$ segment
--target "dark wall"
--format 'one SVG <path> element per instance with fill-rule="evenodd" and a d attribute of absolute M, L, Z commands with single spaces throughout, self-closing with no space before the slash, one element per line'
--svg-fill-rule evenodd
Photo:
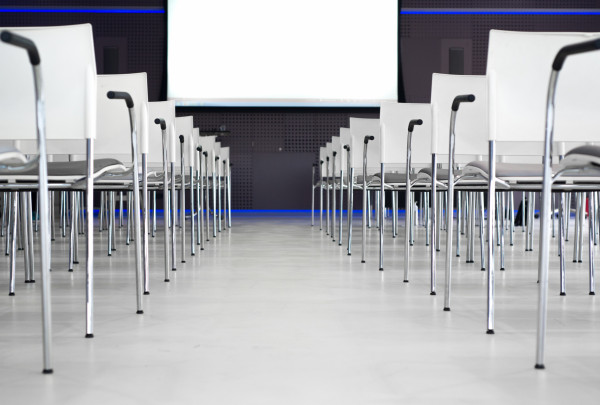
<path fill-rule="evenodd" d="M 317 163 L 318 148 L 333 136 L 339 134 L 339 126 L 347 126 L 349 116 L 376 118 L 379 112 L 375 109 L 248 109 L 188 108 L 178 110 L 178 115 L 194 115 L 194 124 L 204 131 L 225 126 L 232 134 L 222 139 L 223 144 L 231 147 L 233 170 L 233 207 L 240 209 L 306 209 L 310 207 L 311 161 Z M 487 54 L 487 36 L 490 29 L 549 31 L 600 31 L 600 16 L 528 15 L 488 15 L 402 15 L 399 30 L 404 93 L 408 102 L 428 102 L 432 72 L 449 73 L 484 74 Z M 74 24 L 88 22 L 93 25 L 99 73 L 123 73 L 147 71 L 149 79 L 149 96 L 151 101 L 159 100 L 165 95 L 166 15 L 162 14 L 52 13 L 19 13 L 1 12 L 0 26 L 21 26 Z M 492 1 L 480 0 L 451 1 L 452 9 L 544 8 L 549 9 L 600 8 L 599 0 L 551 0 L 547 1 L 517 0 Z M 91 7 L 93 2 L 75 1 L 0 1 L 0 6 L 39 7 Z M 92 6 L 121 7 L 125 6 L 164 10 L 164 0 L 118 1 L 94 1 Z M 403 9 L 439 8 L 448 3 L 432 0 L 402 0 L 401 5 Z"/>

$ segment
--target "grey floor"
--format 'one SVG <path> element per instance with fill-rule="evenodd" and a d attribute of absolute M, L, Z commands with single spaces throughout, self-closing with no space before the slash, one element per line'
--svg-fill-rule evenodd
<path fill-rule="evenodd" d="M 67 240 L 60 238 L 53 244 L 53 303 L 54 375 L 41 375 L 39 284 L 24 284 L 20 271 L 16 297 L 0 294 L 0 402 L 4 404 L 367 404 L 428 403 L 463 404 L 500 403 L 597 403 L 600 392 L 600 326 L 596 299 L 587 295 L 587 263 L 573 264 L 568 260 L 567 297 L 559 297 L 556 250 L 552 255 L 546 370 L 534 370 L 537 286 L 536 281 L 537 252 L 524 252 L 524 234 L 517 228 L 515 247 L 507 248 L 507 271 L 497 274 L 496 335 L 485 335 L 485 273 L 480 270 L 480 263 L 466 264 L 463 257 L 454 260 L 452 312 L 443 312 L 443 263 L 439 267 L 437 297 L 429 296 L 428 248 L 424 246 L 424 229 L 419 229 L 412 255 L 411 283 L 402 283 L 403 237 L 387 238 L 385 272 L 377 271 L 378 231 L 369 229 L 367 263 L 360 264 L 360 229 L 356 227 L 354 253 L 351 257 L 316 226 L 311 228 L 308 214 L 247 214 L 234 217 L 234 229 L 222 232 L 200 253 L 179 265 L 170 283 L 163 283 L 161 235 L 151 241 L 151 295 L 144 297 L 144 315 L 135 315 L 134 245 L 124 246 L 125 229 L 118 231 L 119 247 L 110 259 L 105 253 L 106 233 L 96 234 L 96 280 L 95 339 L 84 339 L 84 264 L 73 273 L 66 272 Z M 0 277 L 0 291 L 8 291 L 7 271 Z M 9 259 L 5 257 L 1 268 L 7 269 Z"/>

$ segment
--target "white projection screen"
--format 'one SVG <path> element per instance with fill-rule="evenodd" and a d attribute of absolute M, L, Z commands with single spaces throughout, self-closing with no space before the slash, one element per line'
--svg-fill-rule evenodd
<path fill-rule="evenodd" d="M 168 85 L 167 96 L 181 106 L 379 106 L 382 101 L 398 101 L 398 0 L 309 0 L 297 1 L 275 0 L 168 0 Z"/>

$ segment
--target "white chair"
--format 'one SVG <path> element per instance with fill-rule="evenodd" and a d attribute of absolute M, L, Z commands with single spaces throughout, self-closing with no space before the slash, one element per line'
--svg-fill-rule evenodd
<path fill-rule="evenodd" d="M 38 172 L 41 252 L 42 296 L 43 373 L 52 373 L 51 353 L 50 267 L 50 226 L 49 219 L 46 139 L 85 139 L 87 146 L 87 174 L 84 188 L 88 191 L 86 208 L 88 213 L 88 229 L 93 229 L 93 146 L 95 135 L 95 123 L 96 77 L 91 24 L 76 26 L 2 29 L 0 51 L 3 62 L 0 66 L 0 75 L 3 79 L 0 101 L 0 136 L 5 139 L 38 139 L 38 157 L 26 164 L 22 159 L 19 166 L 28 169 L 37 164 Z M 86 264 L 86 336 L 92 336 L 93 292 L 93 238 L 88 238 Z M 16 194 L 13 194 L 13 212 L 16 211 Z M 16 47 L 27 49 L 29 60 L 23 50 Z M 32 68 L 34 80 L 30 80 Z M 11 170 L 16 175 L 18 170 Z"/>
<path fill-rule="evenodd" d="M 600 117 L 597 113 L 600 104 L 595 96 L 600 88 L 600 80 L 597 74 L 600 63 L 600 53 L 596 52 L 575 56 L 564 62 L 569 55 L 586 52 L 600 47 L 600 33 L 539 33 L 507 32 L 491 30 L 490 36 L 487 71 L 490 89 L 490 128 L 489 135 L 490 155 L 489 184 L 495 188 L 495 145 L 499 141 L 522 142 L 539 142 L 545 133 L 543 156 L 543 172 L 539 264 L 539 310 L 536 357 L 536 368 L 544 368 L 544 350 L 546 326 L 550 224 L 551 193 L 554 181 L 566 178 L 583 167 L 589 167 L 594 147 L 579 148 L 563 160 L 553 175 L 552 167 L 553 143 L 578 141 L 589 142 L 597 141 Z M 493 331 L 493 309 L 494 281 L 493 269 L 491 265 L 488 280 L 488 329 Z M 594 283 L 592 246 L 590 246 L 590 295 L 595 292 Z M 578 186 L 565 186 L 554 184 L 555 189 L 570 189 Z"/>
<path fill-rule="evenodd" d="M 350 117 L 351 147 L 351 165 L 356 175 L 349 186 L 349 190 L 353 190 L 354 186 L 354 181 L 361 184 L 363 192 L 362 245 L 362 255 L 361 262 L 366 263 L 366 243 L 367 215 L 371 216 L 367 211 L 368 185 L 374 174 L 378 172 L 380 168 L 380 123 L 379 119 L 367 119 Z"/>
<path fill-rule="evenodd" d="M 216 136 L 199 136 L 198 141 L 198 145 L 202 147 L 202 154 L 205 158 L 204 162 L 205 176 L 203 183 L 205 184 L 204 189 L 206 190 L 205 197 L 205 201 L 206 219 L 205 223 L 206 229 L 206 241 L 209 241 L 210 229 L 210 196 L 209 192 L 212 182 L 213 200 L 213 213 L 216 208 L 215 207 L 216 197 L 214 185 L 216 180 L 215 167 L 215 154 L 214 149 L 216 140 Z M 216 213 L 213 219 L 213 234 L 216 238 Z"/>
<path fill-rule="evenodd" d="M 204 174 L 203 169 L 206 164 L 206 159 L 203 160 L 204 154 L 203 148 L 200 142 L 199 128 L 193 128 L 193 135 L 195 147 L 195 160 L 196 192 L 197 218 L 196 245 L 200 245 L 200 250 L 204 250 Z M 208 234 L 208 229 L 205 230 Z"/>
<path fill-rule="evenodd" d="M 404 188 L 406 195 L 404 270 L 404 282 L 408 282 L 409 270 L 409 252 L 412 211 L 413 203 L 411 199 L 411 184 L 415 179 L 410 177 L 414 163 L 421 165 L 427 164 L 430 158 L 431 126 L 432 128 L 431 104 L 389 103 L 382 103 L 380 110 L 381 140 L 380 148 L 381 171 L 380 175 L 381 183 L 380 187 L 382 197 L 387 184 L 392 185 L 397 189 Z M 383 237 L 384 233 L 383 226 L 380 226 L 380 270 L 383 270 Z M 380 198 L 380 223 L 383 223 L 384 199 Z M 416 141 L 413 147 L 413 129 L 415 133 Z M 396 172 L 389 172 L 390 168 Z M 395 206 L 393 212 L 397 212 Z"/>
<path fill-rule="evenodd" d="M 470 161 L 473 155 L 480 155 L 485 153 L 485 138 L 487 127 L 487 81 L 485 76 L 470 76 L 434 74 L 432 80 L 432 91 L 431 100 L 433 108 L 432 157 L 432 167 L 437 167 L 437 153 L 443 153 L 445 146 L 448 151 L 447 200 L 446 229 L 446 258 L 444 311 L 450 311 L 452 255 L 454 196 L 455 178 L 454 174 L 456 157 L 462 155 Z M 432 175 L 432 196 L 435 192 L 437 175 Z M 435 249 L 432 248 L 432 272 L 435 272 Z M 432 208 L 433 223 L 439 219 Z M 436 229 L 432 225 L 432 240 Z M 465 182 L 464 177 L 461 182 Z"/>
<path fill-rule="evenodd" d="M 193 138 L 193 116 L 187 116 L 185 117 L 177 117 L 175 120 L 176 135 L 178 136 L 180 147 L 180 183 L 179 206 L 179 219 L 181 234 L 181 263 L 185 263 L 185 247 L 186 243 L 185 236 L 186 231 L 185 220 L 185 206 L 186 196 L 185 192 L 186 184 L 186 169 L 192 173 L 192 166 L 195 146 L 195 142 Z M 192 174 L 189 179 L 190 185 L 192 187 Z M 192 239 L 192 252 L 194 249 L 194 244 Z M 193 224 L 193 215 L 192 222 Z M 193 227 L 192 234 L 193 236 Z"/>
<path fill-rule="evenodd" d="M 224 200 L 225 221 L 225 225 L 229 230 L 231 227 L 231 210 L 232 212 L 231 203 L 231 166 L 230 147 L 221 147 L 221 159 L 223 166 L 223 172 L 225 193 Z"/>
<path fill-rule="evenodd" d="M 171 185 L 172 196 L 174 196 L 175 178 L 174 167 L 176 159 L 175 150 L 175 105 L 174 101 L 166 101 L 162 102 L 150 102 L 148 117 L 152 124 L 149 125 L 149 153 L 148 162 L 157 163 L 158 158 L 157 153 L 162 154 L 162 177 L 163 199 L 164 221 L 164 248 L 165 282 L 170 282 L 170 271 L 176 268 L 176 261 L 175 242 L 176 236 L 175 225 L 175 211 L 173 203 L 169 204 L 169 181 Z M 171 224 L 171 255 L 169 255 L 169 221 Z M 171 169 L 171 179 L 168 175 L 169 171 L 168 166 L 170 162 Z M 156 212 L 156 202 L 154 205 Z M 173 208 L 170 212 L 170 207 Z"/>

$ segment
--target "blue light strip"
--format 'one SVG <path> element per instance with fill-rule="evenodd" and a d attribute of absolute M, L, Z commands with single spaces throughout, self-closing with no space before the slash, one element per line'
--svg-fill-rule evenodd
<path fill-rule="evenodd" d="M 165 12 L 163 8 L 147 8 L 133 7 L 129 8 L 125 7 L 116 8 L 108 7 L 102 7 L 88 8 L 84 7 L 74 8 L 65 8 L 59 7 L 47 8 L 41 7 L 37 8 L 25 7 L 0 7 L 0 12 L 13 13 L 102 13 L 125 14 L 164 14 Z"/>
<path fill-rule="evenodd" d="M 402 9 L 400 12 L 401 15 L 559 15 L 564 16 L 575 15 L 600 15 L 600 9 L 437 9 L 432 8 L 428 9 Z"/>

